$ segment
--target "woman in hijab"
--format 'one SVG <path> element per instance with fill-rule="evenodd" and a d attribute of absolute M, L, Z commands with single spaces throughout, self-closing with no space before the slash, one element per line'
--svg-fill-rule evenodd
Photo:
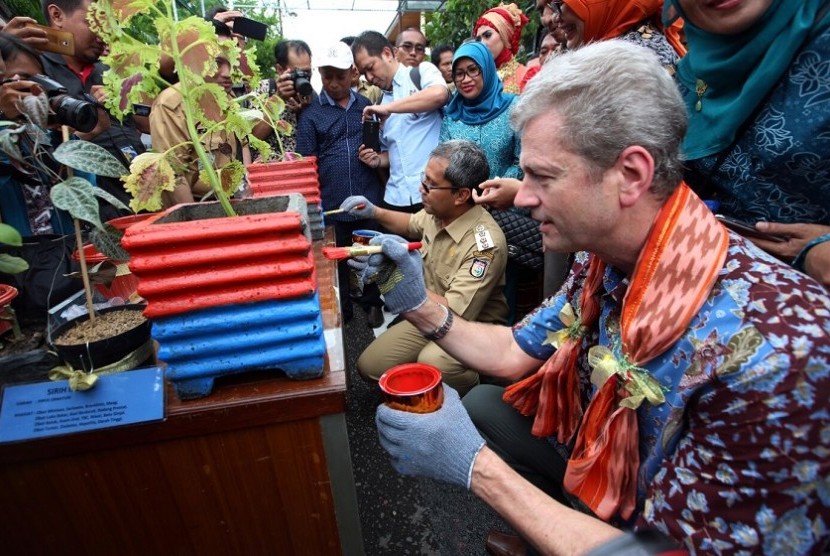
<path fill-rule="evenodd" d="M 565 36 L 567 49 L 573 49 L 587 43 L 616 38 L 633 42 L 655 51 L 664 66 L 673 71 L 678 60 L 686 51 L 679 38 L 680 21 L 663 31 L 660 20 L 660 16 L 663 0 L 553 0 L 547 4 L 559 21 L 559 28 Z"/>
<path fill-rule="evenodd" d="M 683 16 L 690 53 L 678 64 L 678 83 L 686 102 L 690 124 L 683 144 L 687 165 L 686 181 L 705 199 L 718 200 L 720 213 L 756 225 L 759 230 L 784 237 L 782 242 L 751 238 L 761 248 L 804 269 L 830 286 L 830 264 L 816 265 L 814 259 L 821 255 L 830 260 L 830 86 L 826 73 L 830 51 L 830 17 L 826 0 L 744 0 L 730 10 L 717 9 L 701 0 L 669 0 L 665 14 L 668 21 Z"/>
<path fill-rule="evenodd" d="M 514 95 L 503 91 L 502 83 L 498 76 L 493 58 L 487 48 L 482 43 L 471 42 L 462 45 L 455 53 L 452 64 L 452 76 L 457 90 L 446 108 L 439 141 L 443 142 L 454 139 L 467 139 L 477 144 L 485 151 L 490 168 L 490 179 L 497 176 L 515 178 L 520 176 L 518 162 L 520 151 L 520 140 L 509 125 L 510 108 L 518 98 Z"/>
<path fill-rule="evenodd" d="M 465 139 L 474 142 L 484 150 L 490 167 L 490 179 L 483 183 L 490 185 L 484 194 L 473 193 L 476 202 L 495 208 L 510 209 L 522 176 L 518 164 L 520 153 L 520 139 L 509 124 L 510 109 L 517 100 L 516 95 L 504 92 L 493 57 L 487 47 L 478 42 L 469 42 L 458 48 L 453 58 L 452 73 L 456 91 L 446 108 L 440 136 L 440 142 L 456 139 Z M 541 290 L 540 273 L 536 270 L 520 266 L 511 259 L 507 265 L 505 292 L 510 309 L 509 322 L 514 322 L 539 303 Z M 507 214 L 503 211 L 492 211 L 493 216 L 502 227 L 509 242 L 516 239 L 511 237 L 512 230 L 507 227 Z M 526 219 L 533 229 L 527 233 L 538 233 L 538 224 Z M 522 218 L 518 214 L 512 221 Z"/>
<path fill-rule="evenodd" d="M 484 43 L 492 55 L 501 81 L 506 92 L 518 94 L 526 69 L 524 65 L 518 63 L 514 55 L 518 54 L 522 29 L 529 20 L 515 4 L 511 3 L 507 5 L 502 4 L 485 12 L 474 24 L 473 33 L 477 41 Z"/>

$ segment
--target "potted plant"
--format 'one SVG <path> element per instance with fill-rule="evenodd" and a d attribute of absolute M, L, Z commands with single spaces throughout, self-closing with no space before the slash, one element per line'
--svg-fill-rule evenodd
<path fill-rule="evenodd" d="M 42 175 L 51 177 L 49 196 L 54 206 L 69 213 L 73 220 L 76 244 L 83 245 L 80 221 L 85 221 L 101 231 L 105 228 L 99 217 L 98 197 L 122 209 L 128 208 L 109 193 L 95 186 L 83 177 L 75 175 L 75 171 L 110 177 L 119 177 L 127 171 L 120 162 L 103 148 L 87 141 L 68 141 L 68 129 L 64 127 L 64 142 L 48 155 L 65 167 L 65 175 L 56 172 L 43 160 L 47 154 L 44 146 L 37 144 L 31 157 L 24 157 L 10 145 L 16 145 L 15 139 L 26 133 L 36 133 L 45 126 L 45 121 L 38 122 L 36 113 L 28 112 L 28 122 L 0 130 L 5 152 L 19 163 L 36 167 Z M 141 314 L 141 307 L 127 306 L 109 308 L 100 318 L 92 300 L 91 280 L 84 249 L 79 249 L 79 260 L 87 310 L 87 314 L 65 323 L 50 333 L 51 343 L 62 358 L 76 368 L 88 371 L 114 363 L 149 341 L 149 324 Z M 136 338 L 136 341 L 125 341 L 125 337 Z"/>
<path fill-rule="evenodd" d="M 11 304 L 12 300 L 17 296 L 18 290 L 12 286 L 0 283 L 0 336 L 12 329 L 13 340 L 18 341 L 23 337 L 15 314 Z M 29 268 L 28 263 L 22 258 L 2 253 L 0 257 L 0 274 L 15 274 L 23 272 Z M 22 237 L 16 229 L 6 224 L 0 223 L 0 243 L 20 247 L 22 243 Z"/>
<path fill-rule="evenodd" d="M 209 183 L 217 202 L 178 205 L 127 228 L 121 243 L 130 255 L 129 267 L 139 279 L 138 291 L 148 302 L 145 313 L 153 322 L 153 335 L 159 344 L 159 358 L 167 364 L 167 374 L 181 399 L 208 395 L 217 376 L 257 369 L 280 369 L 293 378 L 315 378 L 323 373 L 325 347 L 305 200 L 297 195 L 230 200 L 240 184 L 244 168 L 236 161 L 215 169 L 205 146 L 205 135 L 218 130 L 233 135 L 268 154 L 269 146 L 251 134 L 258 117 L 277 125 L 284 105 L 277 99 L 267 100 L 255 92 L 233 100 L 220 86 L 204 79 L 217 71 L 216 57 L 221 55 L 230 62 L 235 83 L 246 79 L 256 82 L 256 67 L 243 58 L 235 42 L 217 37 L 212 24 L 194 16 L 177 22 L 170 0 L 98 0 L 91 18 L 92 26 L 112 49 L 104 61 L 111 67 L 104 76 L 109 108 L 117 114 L 126 114 L 147 95 L 154 97 L 162 86 L 176 87 L 182 98 L 190 148 L 200 162 L 202 180 Z M 172 148 L 166 152 L 146 152 L 132 161 L 125 188 L 133 194 L 132 209 L 159 210 L 163 191 L 173 191 L 181 150 Z M 159 45 L 148 45 L 134 39 L 122 30 L 139 11 L 151 17 L 159 34 Z M 163 55 L 172 57 L 179 82 L 168 84 L 158 72 Z M 244 110 L 241 105 L 244 101 L 255 108 Z"/>

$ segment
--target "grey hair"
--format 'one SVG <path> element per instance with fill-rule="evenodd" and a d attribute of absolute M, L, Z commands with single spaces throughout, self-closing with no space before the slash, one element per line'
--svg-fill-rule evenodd
<path fill-rule="evenodd" d="M 553 57 L 529 83 L 511 114 L 511 124 L 520 134 L 533 119 L 553 111 L 561 120 L 558 138 L 565 149 L 591 162 L 593 177 L 597 177 L 613 166 L 622 150 L 633 145 L 641 146 L 651 154 L 655 163 L 652 192 L 663 198 L 671 194 L 682 178 L 682 162 L 681 145 L 687 126 L 685 105 L 672 78 L 651 50 L 620 40 L 606 40 Z"/>
<path fill-rule="evenodd" d="M 437 157 L 445 160 L 449 163 L 443 177 L 457 188 L 463 188 L 474 189 L 489 178 L 489 165 L 484 151 L 475 143 L 465 140 L 450 140 L 436 146 L 430 154 L 430 158 Z"/>

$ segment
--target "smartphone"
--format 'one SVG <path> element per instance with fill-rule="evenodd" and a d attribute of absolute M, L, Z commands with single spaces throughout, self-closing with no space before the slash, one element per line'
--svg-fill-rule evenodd
<path fill-rule="evenodd" d="M 379 140 L 380 122 L 376 119 L 363 121 L 362 128 L 362 140 L 363 144 L 366 148 L 370 148 L 376 152 L 380 152 L 380 138 Z"/>
<path fill-rule="evenodd" d="M 261 22 L 244 17 L 239 17 L 234 19 L 233 20 L 233 32 L 255 40 L 265 40 L 267 33 L 268 26 Z"/>
<path fill-rule="evenodd" d="M 742 235 L 779 243 L 788 241 L 788 238 L 770 234 L 757 230 L 753 224 L 728 217 L 720 214 L 716 214 L 715 217 L 722 222 L 725 226 Z"/>
<path fill-rule="evenodd" d="M 48 43 L 38 48 L 41 50 L 71 56 L 75 55 L 74 38 L 70 32 L 64 31 L 34 23 L 30 23 L 25 26 L 41 29 L 46 33 Z"/>
<path fill-rule="evenodd" d="M 133 112 L 136 116 L 149 117 L 151 110 L 151 106 L 146 104 L 133 103 Z"/>

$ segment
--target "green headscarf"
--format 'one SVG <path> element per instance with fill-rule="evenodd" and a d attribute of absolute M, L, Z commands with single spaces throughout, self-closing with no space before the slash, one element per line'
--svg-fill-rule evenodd
<path fill-rule="evenodd" d="M 684 30 L 688 41 L 688 53 L 678 64 L 678 79 L 689 91 L 685 98 L 689 116 L 689 125 L 683 146 L 685 157 L 690 160 L 702 158 L 721 151 L 733 143 L 740 128 L 778 83 L 808 39 L 819 34 L 827 24 L 823 9 L 828 0 L 773 0 L 766 13 L 748 29 L 735 35 L 720 35 L 701 30 L 685 18 Z M 670 22 L 677 16 L 684 16 L 678 0 L 667 0 L 663 18 Z M 820 27 L 816 26 L 818 16 L 824 21 Z M 672 7 L 677 12 L 672 19 Z"/>

